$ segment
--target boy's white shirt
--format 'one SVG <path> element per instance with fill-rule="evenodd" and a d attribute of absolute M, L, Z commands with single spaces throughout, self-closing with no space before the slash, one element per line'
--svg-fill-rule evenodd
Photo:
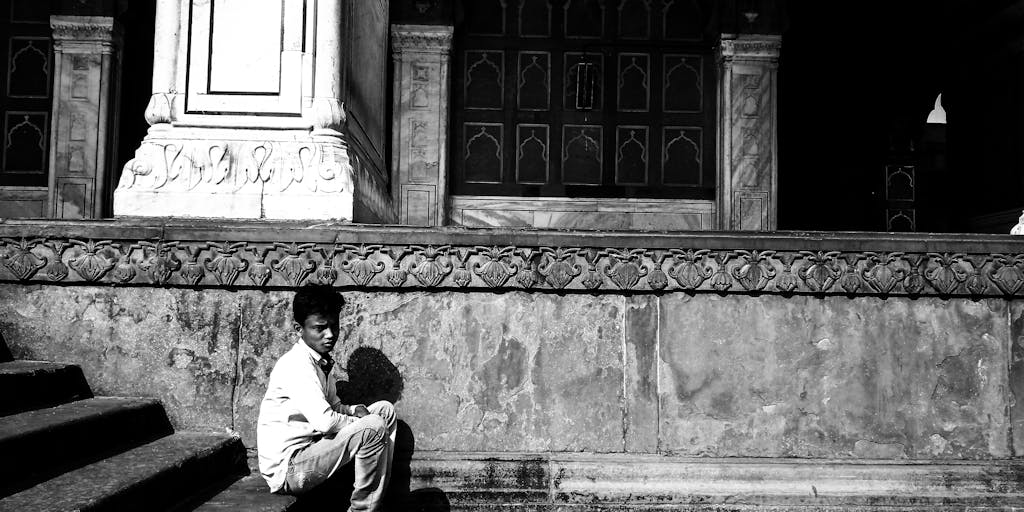
<path fill-rule="evenodd" d="M 257 424 L 257 446 L 260 471 L 273 491 L 280 490 L 284 484 L 288 463 L 295 452 L 323 436 L 335 433 L 356 418 L 339 412 L 343 405 L 337 396 L 335 386 L 329 384 L 329 379 L 319 368 L 318 363 L 323 357 L 300 340 L 276 362 L 268 381 L 267 391 L 261 403 Z"/>

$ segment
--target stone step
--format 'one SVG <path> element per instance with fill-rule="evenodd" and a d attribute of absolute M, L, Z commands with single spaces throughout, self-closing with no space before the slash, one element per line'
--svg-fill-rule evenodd
<path fill-rule="evenodd" d="M 417 452 L 411 462 L 410 488 L 413 500 L 409 509 L 431 508 L 428 503 L 442 503 L 451 510 L 535 510 L 567 512 L 574 511 L 653 510 L 736 512 L 746 511 L 860 512 L 877 511 L 951 512 L 976 511 L 1024 512 L 1024 460 L 953 461 L 696 458 L 649 455 L 542 453 L 537 454 Z"/>
<path fill-rule="evenodd" d="M 212 496 L 207 498 L 197 506 L 180 509 L 180 512 L 188 511 L 197 512 L 233 512 L 237 511 L 256 512 L 283 512 L 293 510 L 297 500 L 295 497 L 282 495 L 271 494 L 265 480 L 258 474 L 251 474 L 242 478 L 230 482 L 228 486 Z"/>
<path fill-rule="evenodd" d="M 159 401 L 145 398 L 113 398 L 103 397 L 76 401 L 49 408 L 41 409 L 0 417 L 0 453 L 5 463 L 0 464 L 0 496 L 13 493 L 72 469 L 86 465 L 155 439 L 171 434 L 173 430 Z"/>
<path fill-rule="evenodd" d="M 5 340 L 1 331 L 0 334 L 0 362 L 5 362 L 13 360 L 13 357 Z"/>
<path fill-rule="evenodd" d="M 171 510 L 186 497 L 200 489 L 233 473 L 237 475 L 247 472 L 244 446 L 238 438 L 225 434 L 193 433 L 175 433 L 116 455 L 62 474 L 25 490 L 0 500 L 0 512 L 111 511 L 152 511 Z"/>
<path fill-rule="evenodd" d="M 6 390 L 0 398 L 0 417 L 33 409 L 47 407 L 93 397 L 92 393 L 80 368 L 76 365 L 37 361 L 9 361 L 0 363 L 0 389 Z"/>

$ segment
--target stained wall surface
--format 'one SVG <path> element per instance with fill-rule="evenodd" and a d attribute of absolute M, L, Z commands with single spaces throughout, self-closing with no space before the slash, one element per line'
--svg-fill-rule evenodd
<path fill-rule="evenodd" d="M 347 340 L 334 351 L 340 395 L 349 402 L 396 401 L 400 417 L 411 427 L 417 449 L 446 451 L 652 453 L 699 456 L 925 459 L 986 459 L 1019 456 L 1024 415 L 1013 398 L 1024 391 L 1024 310 L 1019 302 L 994 299 L 690 294 L 676 293 L 643 295 L 457 292 L 453 291 L 409 292 L 347 292 L 341 325 Z M 253 448 L 257 410 L 275 359 L 296 341 L 290 326 L 290 291 L 1 284 L 0 326 L 15 358 L 64 361 L 81 365 L 96 394 L 159 397 L 178 429 L 235 430 Z"/>

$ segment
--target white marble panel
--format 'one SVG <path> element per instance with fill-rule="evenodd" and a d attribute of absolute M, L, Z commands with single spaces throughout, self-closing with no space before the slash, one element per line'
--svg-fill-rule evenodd
<path fill-rule="evenodd" d="M 279 93 L 281 79 L 282 23 L 282 0 L 214 0 L 213 5 L 213 18 L 210 53 L 210 92 L 240 92 Z"/>

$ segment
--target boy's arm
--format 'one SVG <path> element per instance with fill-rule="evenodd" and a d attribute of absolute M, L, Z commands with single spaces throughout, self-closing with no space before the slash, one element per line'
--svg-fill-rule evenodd
<path fill-rule="evenodd" d="M 337 432 L 347 421 L 345 415 L 339 413 L 333 404 L 328 402 L 328 398 L 324 394 L 315 371 L 307 371 L 293 372 L 294 377 L 287 380 L 284 384 L 287 395 L 299 411 L 316 431 L 326 434 Z"/>
<path fill-rule="evenodd" d="M 327 400 L 330 404 L 333 410 L 347 416 L 362 417 L 370 413 L 365 405 L 359 404 L 351 405 L 343 404 L 337 394 L 337 382 L 331 383 L 328 375 L 328 393 Z"/>

